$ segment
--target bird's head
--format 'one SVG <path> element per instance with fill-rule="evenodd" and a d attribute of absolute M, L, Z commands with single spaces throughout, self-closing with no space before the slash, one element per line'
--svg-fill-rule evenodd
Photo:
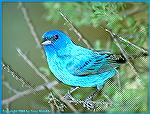
<path fill-rule="evenodd" d="M 48 31 L 44 33 L 42 37 L 43 37 L 43 40 L 42 45 L 46 48 L 47 47 L 52 48 L 56 50 L 59 50 L 66 47 L 68 44 L 72 44 L 72 42 L 70 38 L 63 32 L 59 30 L 51 30 L 53 31 Z"/>

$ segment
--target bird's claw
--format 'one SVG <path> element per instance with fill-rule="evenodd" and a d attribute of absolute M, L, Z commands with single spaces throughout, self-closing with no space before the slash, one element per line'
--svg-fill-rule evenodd
<path fill-rule="evenodd" d="M 54 96 L 53 93 L 51 93 L 49 94 L 47 99 L 50 100 L 47 102 L 51 104 L 52 103 L 57 109 L 57 111 L 64 111 L 64 110 L 66 107 L 66 105 L 59 99 Z"/>
<path fill-rule="evenodd" d="M 91 99 L 85 99 L 83 103 L 83 106 L 87 108 L 88 109 L 94 109 L 95 108 L 95 104 L 94 103 Z"/>
<path fill-rule="evenodd" d="M 70 100 L 72 96 L 70 95 L 72 94 L 68 94 L 68 93 L 64 95 L 63 98 L 65 100 Z"/>
<path fill-rule="evenodd" d="M 71 102 L 76 101 L 72 96 L 70 93 L 67 93 L 64 97 L 63 95 L 63 100 L 66 100 Z"/>

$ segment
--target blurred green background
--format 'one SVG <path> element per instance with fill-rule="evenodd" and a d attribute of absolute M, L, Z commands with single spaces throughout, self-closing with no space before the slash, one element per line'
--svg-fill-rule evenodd
<path fill-rule="evenodd" d="M 77 3 L 22 3 L 27 10 L 28 15 L 35 29 L 35 31 L 40 41 L 42 41 L 41 37 L 44 32 L 49 30 L 58 29 L 68 33 L 69 35 L 76 44 L 86 47 L 84 43 L 78 41 L 78 39 L 74 32 L 69 30 L 69 27 L 67 27 L 64 20 L 60 15 L 58 11 L 59 9 L 63 10 L 64 14 L 70 19 L 80 32 L 90 43 L 95 50 L 104 49 L 111 50 L 115 53 L 119 53 L 119 49 L 115 45 L 110 38 L 108 33 L 101 28 L 100 26 L 106 27 L 111 30 L 115 33 L 132 42 L 147 49 L 148 49 L 148 3 L 100 3 L 98 2 L 94 3 L 81 2 Z M 16 48 L 20 48 L 27 56 L 34 63 L 41 73 L 47 74 L 50 82 L 56 80 L 52 73 L 49 70 L 46 61 L 37 45 L 26 22 L 21 10 L 18 5 L 18 3 L 3 3 L 3 44 L 3 61 L 7 62 L 18 73 L 32 84 L 37 86 L 44 83 L 44 81 L 36 75 L 34 71 L 27 64 L 17 53 Z M 148 111 L 148 58 L 140 58 L 132 61 L 137 69 L 141 82 L 136 81 L 132 72 L 128 64 L 121 66 L 119 70 L 120 76 L 120 80 L 123 94 L 121 96 L 118 91 L 118 86 L 116 83 L 112 85 L 109 83 L 103 89 L 113 101 L 113 106 L 106 108 L 100 108 L 95 111 L 125 111 L 140 112 L 144 112 Z M 50 92 L 46 90 L 38 92 L 38 94 L 32 94 L 18 99 L 11 103 L 7 105 L 3 105 L 3 110 L 16 110 L 20 109 L 33 110 L 46 109 L 50 111 L 52 110 L 46 98 Z M 22 84 L 11 76 L 7 71 L 3 71 L 3 81 L 8 82 L 12 87 L 19 91 L 23 91 L 29 89 L 26 87 L 22 87 Z M 73 94 L 77 98 L 85 98 L 95 89 L 91 88 L 82 88 Z M 64 95 L 70 87 L 62 84 L 59 84 L 55 87 L 61 95 Z M 16 94 L 11 91 L 5 86 L 3 86 L 3 99 L 6 99 Z M 131 46 L 129 46 L 125 43 L 121 44 L 125 50 L 126 49 L 129 54 L 141 52 Z M 78 111 L 87 112 L 88 110 L 81 105 L 74 105 Z M 118 77 L 113 78 L 108 81 L 112 83 L 116 81 Z M 101 94 L 96 98 L 101 100 Z M 64 111 L 73 111 L 68 108 Z"/>

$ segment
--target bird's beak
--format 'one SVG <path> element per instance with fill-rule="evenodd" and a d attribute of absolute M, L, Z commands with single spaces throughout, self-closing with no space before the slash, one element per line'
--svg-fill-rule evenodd
<path fill-rule="evenodd" d="M 43 45 L 48 45 L 52 43 L 50 40 L 47 40 L 41 43 Z"/>

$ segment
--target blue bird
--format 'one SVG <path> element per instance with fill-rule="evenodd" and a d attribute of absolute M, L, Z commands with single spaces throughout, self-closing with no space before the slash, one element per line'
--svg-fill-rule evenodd
<path fill-rule="evenodd" d="M 49 67 L 51 71 L 59 81 L 65 84 L 69 85 L 73 87 L 65 96 L 65 98 L 69 98 L 74 99 L 71 95 L 71 93 L 80 87 L 96 87 L 96 91 L 85 100 L 85 104 L 93 98 L 102 88 L 108 79 L 116 75 L 117 71 L 116 72 L 116 68 L 118 68 L 121 63 L 125 63 L 126 59 L 123 57 L 115 55 L 112 52 L 103 50 L 97 51 L 96 51 L 78 46 L 71 41 L 70 37 L 63 32 L 59 30 L 53 30 L 51 31 L 45 32 L 42 37 L 43 37 L 43 41 L 42 44 L 45 51 L 46 56 Z"/>

